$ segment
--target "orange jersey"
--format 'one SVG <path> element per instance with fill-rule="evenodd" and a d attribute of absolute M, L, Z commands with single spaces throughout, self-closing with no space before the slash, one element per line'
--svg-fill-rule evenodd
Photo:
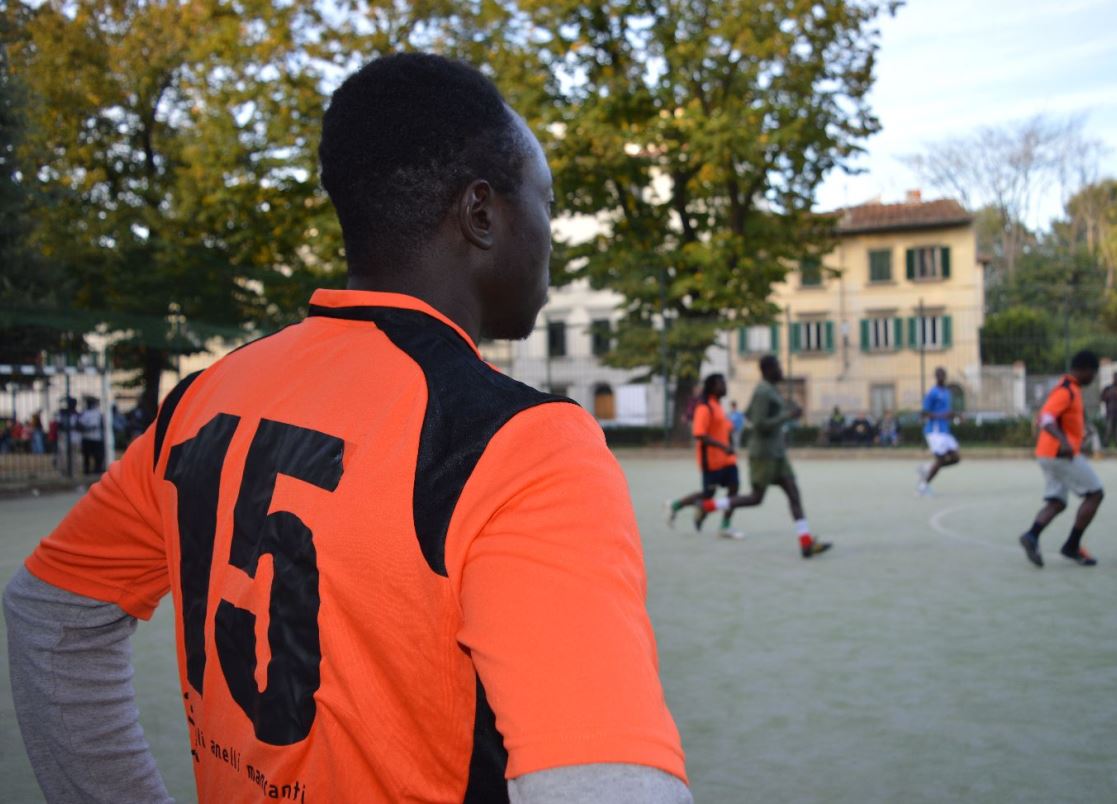
<path fill-rule="evenodd" d="M 244 347 L 178 385 L 165 400 L 156 422 L 39 546 L 26 564 L 37 577 L 75 593 L 114 603 L 145 619 L 169 590 L 174 598 L 181 683 L 200 802 L 300 801 L 483 802 L 507 800 L 506 779 L 553 767 L 590 763 L 631 763 L 652 766 L 685 779 L 683 753 L 658 677 L 655 643 L 645 606 L 645 576 L 639 536 L 623 475 L 592 418 L 566 399 L 545 395 L 499 374 L 482 361 L 469 337 L 435 310 L 410 296 L 356 291 L 317 291 L 306 320 Z"/>
<path fill-rule="evenodd" d="M 1072 376 L 1066 375 L 1062 380 L 1050 393 L 1040 413 L 1041 423 L 1045 415 L 1052 417 L 1073 448 L 1075 456 L 1080 453 L 1085 431 L 1084 409 L 1080 386 Z M 1037 440 L 1036 457 L 1053 458 L 1057 456 L 1060 444 L 1057 439 L 1042 429 Z"/>
<path fill-rule="evenodd" d="M 698 403 L 695 408 L 692 426 L 692 433 L 694 437 L 706 436 L 726 444 L 731 443 L 732 424 L 718 401 L 713 397 Z M 715 471 L 736 464 L 736 456 L 716 447 L 709 446 L 699 441 L 696 447 L 698 465 L 703 472 Z"/>

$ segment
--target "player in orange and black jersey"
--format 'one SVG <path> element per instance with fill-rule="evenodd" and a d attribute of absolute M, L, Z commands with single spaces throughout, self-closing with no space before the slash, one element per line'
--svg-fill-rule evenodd
<path fill-rule="evenodd" d="M 1090 351 L 1081 351 L 1072 358 L 1070 370 L 1050 393 L 1039 415 L 1040 430 L 1035 454 L 1045 480 L 1044 506 L 1037 515 L 1031 528 L 1018 538 L 1028 559 L 1037 567 L 1043 567 L 1044 563 L 1039 548 L 1040 535 L 1050 522 L 1067 507 L 1068 495 L 1071 491 L 1082 498 L 1071 532 L 1061 548 L 1061 555 L 1081 566 L 1094 566 L 1098 562 L 1080 545 L 1084 532 L 1093 520 L 1104 496 L 1102 483 L 1082 452 L 1086 429 L 1082 391 L 1096 379 L 1100 363 L 1098 357 Z"/>
<path fill-rule="evenodd" d="M 478 337 L 521 338 L 530 333 L 546 296 L 549 277 L 551 177 L 539 142 L 483 74 L 465 65 L 425 54 L 380 58 L 350 77 L 332 97 L 320 146 L 323 182 L 341 221 L 349 266 L 348 289 L 316 291 L 304 321 L 242 348 L 179 384 L 165 400 L 154 423 L 38 547 L 5 591 L 14 701 L 29 756 L 48 801 L 168 801 L 168 795 L 139 726 L 130 679 L 129 633 L 169 592 L 173 600 L 181 687 L 200 802 L 528 802 L 609 801 L 690 802 L 680 742 L 659 682 L 639 535 L 623 475 L 592 418 L 568 400 L 543 394 L 498 374 L 477 353 Z"/>
<path fill-rule="evenodd" d="M 696 441 L 696 456 L 701 478 L 702 490 L 666 503 L 668 524 L 672 526 L 679 509 L 690 506 L 697 506 L 704 500 L 713 499 L 719 486 L 726 488 L 730 497 L 738 493 L 740 485 L 736 454 L 732 439 L 733 424 L 719 402 L 728 392 L 723 374 L 715 373 L 705 378 L 701 397 L 694 409 L 692 433 Z M 719 534 L 727 538 L 743 538 L 743 533 L 730 529 L 732 510 L 725 510 Z M 700 525 L 703 517 L 696 517 L 696 527 Z"/>

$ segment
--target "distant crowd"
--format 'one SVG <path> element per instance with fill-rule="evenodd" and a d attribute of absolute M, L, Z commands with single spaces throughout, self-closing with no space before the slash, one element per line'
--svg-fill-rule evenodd
<path fill-rule="evenodd" d="M 65 469 L 72 464 L 76 470 L 79 455 L 83 474 L 99 474 L 105 470 L 104 416 L 97 397 L 85 397 L 80 410 L 76 398 L 66 397 L 57 411 L 51 416 L 44 410 L 37 411 L 23 421 L 17 416 L 0 416 L 0 454 L 54 455 L 54 464 L 60 469 Z M 150 424 L 141 408 L 136 407 L 127 414 L 123 414 L 114 403 L 111 413 L 114 441 L 117 448 L 124 448 Z"/>

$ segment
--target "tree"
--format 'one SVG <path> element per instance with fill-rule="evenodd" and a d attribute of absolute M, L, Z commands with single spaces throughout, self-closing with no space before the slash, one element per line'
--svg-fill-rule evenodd
<path fill-rule="evenodd" d="M 606 5 L 562 1 L 524 3 L 539 31 L 537 49 L 562 88 L 550 128 L 556 133 L 550 147 L 560 208 L 567 213 L 596 216 L 604 230 L 586 244 L 564 243 L 556 252 L 556 282 L 586 277 L 594 287 L 614 289 L 624 296 L 624 317 L 607 363 L 644 368 L 678 379 L 677 400 L 688 391 L 707 349 L 726 326 L 770 320 L 776 311 L 768 300 L 771 286 L 801 261 L 823 255 L 833 241 L 832 219 L 812 211 L 816 189 L 830 170 L 847 166 L 865 138 L 880 128 L 865 99 L 872 84 L 878 14 L 896 9 L 898 3 L 842 0 L 731 1 L 617 0 Z M 669 361 L 663 361 L 663 325 Z"/>
<path fill-rule="evenodd" d="M 1085 186 L 1070 198 L 1066 206 L 1068 237 L 1071 241 L 1084 247 L 1098 262 L 1105 275 L 1105 291 L 1110 292 L 1114 290 L 1115 273 L 1117 269 L 1117 180 L 1108 179 L 1103 181 Z"/>
<path fill-rule="evenodd" d="M 1013 306 L 1001 312 L 988 314 L 980 334 L 982 363 L 1003 365 L 1022 360 L 1030 371 L 1048 371 L 1054 363 L 1053 348 L 1055 326 L 1048 314 L 1039 309 L 1022 306 Z"/>
<path fill-rule="evenodd" d="M 134 355 L 142 375 L 144 408 L 153 410 L 158 399 L 159 377 L 171 352 L 200 350 L 207 335 L 238 333 L 274 325 L 297 315 L 309 285 L 339 281 L 340 239 L 316 179 L 315 149 L 326 70 L 350 57 L 331 35 L 332 25 L 313 0 L 263 0 L 175 2 L 171 0 L 52 0 L 17 6 L 22 18 L 10 46 L 13 71 L 27 87 L 26 133 L 20 149 L 24 163 L 38 165 L 33 191 L 51 202 L 39 209 L 32 241 L 41 257 L 65 265 L 75 306 L 110 329 L 132 334 L 121 354 Z"/>
<path fill-rule="evenodd" d="M 995 214 L 994 221 L 997 233 L 994 254 L 1001 256 L 1003 275 L 1011 278 L 1031 236 L 1027 226 L 1045 193 L 1070 181 L 1073 173 L 1070 167 L 1080 154 L 1093 151 L 1096 145 L 1084 139 L 1081 120 L 1061 121 L 1038 115 L 1030 119 L 1008 125 L 983 127 L 970 135 L 952 138 L 928 145 L 922 154 L 908 156 L 904 161 L 929 185 L 956 196 L 968 209 L 987 205 Z"/>

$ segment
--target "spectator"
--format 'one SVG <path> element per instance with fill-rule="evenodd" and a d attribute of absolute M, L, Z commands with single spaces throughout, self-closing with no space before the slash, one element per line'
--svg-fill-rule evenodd
<path fill-rule="evenodd" d="M 891 410 L 885 410 L 878 425 L 879 441 L 879 445 L 893 447 L 898 446 L 900 440 L 898 423 Z"/>
<path fill-rule="evenodd" d="M 739 448 L 746 421 L 744 413 L 740 411 L 736 401 L 731 401 L 730 406 L 730 411 L 728 417 L 732 426 L 731 439 L 734 448 Z"/>
<path fill-rule="evenodd" d="M 93 397 L 85 397 L 85 409 L 81 414 L 79 420 L 81 435 L 82 466 L 84 474 L 101 474 L 104 470 L 104 423 L 98 400 Z"/>
<path fill-rule="evenodd" d="M 55 439 L 57 450 L 56 454 L 58 467 L 68 472 L 72 466 L 72 455 L 80 449 L 82 438 L 76 399 L 67 396 L 63 401 L 63 406 L 56 415 L 52 428 L 56 435 Z"/>
<path fill-rule="evenodd" d="M 44 431 L 41 412 L 35 412 L 30 419 L 30 450 L 32 454 L 39 455 L 44 454 L 46 450 L 46 435 Z"/>
<path fill-rule="evenodd" d="M 857 415 L 850 424 L 849 429 L 850 442 L 856 446 L 867 447 L 873 444 L 875 436 L 875 429 L 872 423 L 866 414 L 862 413 Z"/>
<path fill-rule="evenodd" d="M 1113 377 L 1113 382 L 1105 387 L 1101 393 L 1101 401 L 1104 407 L 1105 420 L 1106 424 L 1102 440 L 1102 445 L 1108 448 L 1117 442 L 1117 371 Z"/>

